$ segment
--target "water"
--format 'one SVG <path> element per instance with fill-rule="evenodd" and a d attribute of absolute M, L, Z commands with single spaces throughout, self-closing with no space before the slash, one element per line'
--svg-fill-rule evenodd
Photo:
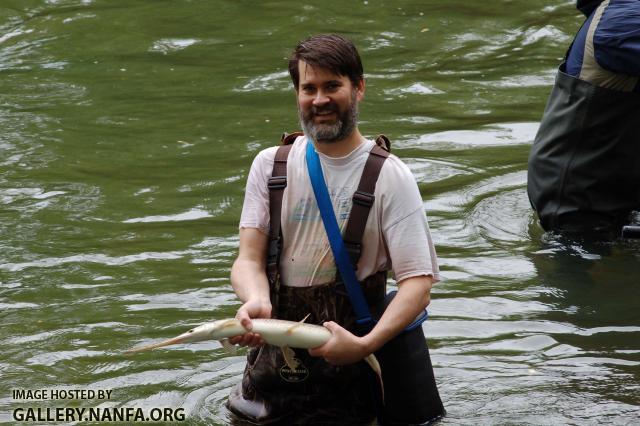
<path fill-rule="evenodd" d="M 368 83 L 360 130 L 369 137 L 384 132 L 392 139 L 394 152 L 408 164 L 420 184 L 445 279 L 435 287 L 426 330 L 441 394 L 449 413 L 442 425 L 501 424 L 636 424 L 640 415 L 640 244 L 635 242 L 588 243 L 541 232 L 526 198 L 526 160 L 559 61 L 581 21 L 571 1 L 425 2 L 324 2 L 1 0 L 0 20 L 0 421 L 11 423 L 16 407 L 184 407 L 189 424 L 226 424 L 230 419 L 223 402 L 244 368 L 243 354 L 227 356 L 216 341 L 126 357 L 120 350 L 178 334 L 194 324 L 233 315 L 238 306 L 227 277 L 238 247 L 237 226 L 248 168 L 258 150 L 278 143 L 280 132 L 299 128 L 284 59 L 297 40 L 314 33 L 336 31 L 351 37 L 361 49 Z M 109 401 L 15 401 L 11 389 L 111 389 Z"/>

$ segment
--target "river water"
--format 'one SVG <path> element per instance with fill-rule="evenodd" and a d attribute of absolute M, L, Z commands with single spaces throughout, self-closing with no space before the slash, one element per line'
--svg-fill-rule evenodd
<path fill-rule="evenodd" d="M 419 183 L 439 256 L 444 280 L 434 288 L 429 320 L 425 326 L 440 391 L 449 413 L 442 425 L 501 424 L 637 424 L 640 420 L 640 242 L 619 240 L 603 243 L 566 239 L 540 230 L 526 197 L 526 160 L 559 62 L 582 20 L 571 1 L 550 0 L 446 1 L 284 1 L 0 0 L 0 421 L 12 423 L 16 408 L 72 406 L 99 407 L 185 408 L 187 424 L 227 424 L 230 417 L 223 405 L 231 387 L 242 377 L 243 353 L 228 356 L 215 341 L 131 356 L 121 355 L 124 348 L 173 336 L 200 322 L 232 316 L 239 305 L 228 282 L 229 270 L 238 248 L 237 228 L 245 181 L 253 157 L 259 150 L 278 143 L 281 132 L 298 129 L 294 100 L 284 60 L 297 41 L 313 33 L 339 32 L 353 39 L 361 49 L 368 85 L 361 111 L 361 131 L 370 136 L 385 132 L 392 140 L 394 152 L 410 166 Z M 113 391 L 109 400 L 65 401 L 21 401 L 11 393 L 15 390 L 76 389 Z"/>

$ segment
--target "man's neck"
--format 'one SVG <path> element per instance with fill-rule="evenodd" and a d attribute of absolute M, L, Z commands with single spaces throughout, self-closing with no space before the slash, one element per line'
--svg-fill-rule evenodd
<path fill-rule="evenodd" d="M 356 128 L 347 138 L 337 141 L 327 142 L 315 141 L 314 145 L 317 151 L 328 156 L 337 158 L 346 156 L 363 143 L 363 138 L 358 129 Z"/>

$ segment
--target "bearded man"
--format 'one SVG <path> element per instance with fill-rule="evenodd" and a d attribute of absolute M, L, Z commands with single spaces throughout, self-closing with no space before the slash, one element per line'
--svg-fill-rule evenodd
<path fill-rule="evenodd" d="M 269 148 L 256 155 L 249 174 L 240 225 L 240 249 L 231 271 L 231 283 L 242 304 L 236 316 L 247 329 L 251 329 L 251 319 L 271 317 L 299 321 L 309 314 L 307 322 L 322 324 L 332 332 L 331 340 L 317 349 L 296 351 L 297 369 L 287 368 L 280 349 L 266 344 L 259 335 L 251 332 L 234 339 L 232 343 L 251 346 L 243 381 L 232 391 L 228 406 L 232 412 L 254 423 L 281 421 L 290 424 L 370 424 L 376 417 L 376 383 L 363 359 L 376 351 L 401 332 L 429 303 L 432 284 L 440 280 L 437 259 L 418 187 L 409 169 L 395 155 L 388 155 L 381 168 L 363 233 L 356 274 L 368 302 L 374 304 L 384 297 L 387 271 L 392 270 L 398 285 L 398 292 L 374 327 L 364 335 L 357 333 L 351 303 L 344 291 L 308 175 L 305 153 L 310 143 L 319 156 L 334 212 L 340 228 L 344 230 L 351 216 L 354 196 L 366 162 L 376 143 L 362 136 L 358 128 L 358 105 L 366 95 L 361 59 L 353 43 L 338 35 L 319 35 L 300 42 L 290 56 L 289 71 L 296 94 L 300 123 L 304 132 L 295 138 L 284 160 L 278 157 L 278 147 Z M 274 163 L 285 162 L 285 187 L 275 185 Z M 436 391 L 432 418 L 442 415 L 444 410 Z M 276 209 L 270 191 L 284 188 Z M 424 383 L 424 387 L 436 388 L 431 371 L 431 383 Z M 275 232 L 276 241 L 269 237 Z"/>

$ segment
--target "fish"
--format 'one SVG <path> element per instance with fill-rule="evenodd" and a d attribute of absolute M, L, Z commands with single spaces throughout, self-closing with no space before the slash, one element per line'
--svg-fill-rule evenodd
<path fill-rule="evenodd" d="M 295 352 L 290 348 L 310 349 L 320 347 L 330 339 L 332 334 L 325 326 L 303 323 L 308 316 L 298 322 L 275 319 L 252 319 L 253 328 L 249 330 L 243 327 L 238 319 L 233 318 L 223 319 L 205 323 L 175 337 L 163 341 L 126 350 L 124 354 L 131 354 L 177 344 L 191 343 L 208 340 L 219 340 L 225 349 L 231 351 L 235 347 L 229 342 L 229 338 L 244 334 L 249 331 L 260 334 L 264 342 L 281 348 L 286 365 L 294 371 L 300 363 L 294 358 Z M 364 359 L 376 374 L 382 390 L 383 389 L 381 367 L 374 354 L 370 354 Z"/>

